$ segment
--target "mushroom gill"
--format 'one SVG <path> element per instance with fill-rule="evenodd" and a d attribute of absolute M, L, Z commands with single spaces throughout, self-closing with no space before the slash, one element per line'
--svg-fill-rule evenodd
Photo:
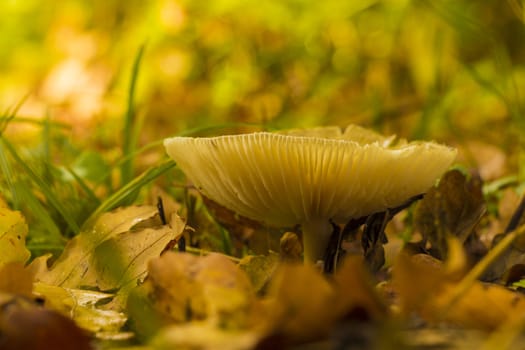
<path fill-rule="evenodd" d="M 426 192 L 454 161 L 457 150 L 432 142 L 409 142 L 403 141 L 393 144 L 394 137 L 386 137 L 366 129 L 351 124 L 343 133 L 340 128 L 330 127 L 274 133 L 265 132 L 204 138 L 178 137 L 168 138 L 164 142 L 168 155 L 173 158 L 196 187 L 211 199 L 243 216 L 274 226 L 288 227 L 300 224 L 302 228 L 305 261 L 312 262 L 322 259 L 331 231 L 330 221 L 341 223 L 401 205 L 413 196 Z"/>

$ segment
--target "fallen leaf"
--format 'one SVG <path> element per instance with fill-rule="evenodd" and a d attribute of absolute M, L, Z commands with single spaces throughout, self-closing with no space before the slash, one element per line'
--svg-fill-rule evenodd
<path fill-rule="evenodd" d="M 482 277 L 486 281 L 499 281 L 506 285 L 510 285 L 520 280 L 525 277 L 525 238 L 519 235 L 504 252 L 487 268 Z M 517 230 L 523 225 L 525 204 L 525 197 L 519 202 L 517 202 L 514 208 L 513 213 L 507 223 L 505 230 L 495 236 L 492 241 L 492 247 L 496 246 L 501 240 L 505 239 L 508 235 Z"/>
<path fill-rule="evenodd" d="M 386 305 L 375 289 L 372 279 L 361 258 L 353 257 L 344 260 L 333 280 L 328 279 L 316 266 L 287 263 L 277 266 L 264 297 L 257 300 L 246 276 L 231 260 L 220 254 L 213 254 L 203 257 L 192 256 L 186 253 L 175 253 L 169 252 L 151 262 L 147 281 L 137 289 L 141 294 L 129 299 L 132 310 L 130 314 L 136 327 L 142 328 L 147 336 L 154 336 L 150 344 L 156 349 L 180 348 L 197 349 L 243 349 L 284 347 L 321 339 L 329 335 L 341 321 L 353 320 L 358 322 L 382 320 L 389 315 Z M 354 316 L 367 314 L 366 320 Z"/>
<path fill-rule="evenodd" d="M 127 320 L 127 317 L 121 312 L 110 310 L 105 310 L 101 307 L 97 306 L 99 302 L 113 298 L 114 294 L 102 293 L 97 291 L 76 289 L 60 287 L 38 282 L 34 284 L 34 294 L 44 300 L 44 305 L 48 308 L 56 311 L 72 319 L 80 327 L 93 333 L 118 333 Z"/>
<path fill-rule="evenodd" d="M 246 327 L 248 323 L 254 295 L 251 284 L 244 272 L 239 269 L 232 261 L 222 254 L 211 254 L 201 257 L 183 253 L 168 252 L 150 262 L 148 279 L 145 284 L 148 288 L 150 298 L 155 309 L 162 315 L 174 323 L 195 320 L 205 320 L 223 328 L 229 328 L 236 329 Z"/>
<path fill-rule="evenodd" d="M 346 257 L 338 268 L 334 276 L 336 294 L 334 306 L 337 310 L 338 318 L 351 318 L 353 313 L 357 311 L 368 319 L 374 321 L 383 320 L 388 317 L 389 311 L 385 302 L 376 289 L 372 277 L 364 263 L 362 257 L 350 255 Z"/>
<path fill-rule="evenodd" d="M 279 246 L 279 239 L 282 233 L 277 229 L 268 227 L 250 219 L 243 217 L 200 194 L 196 194 L 197 198 L 202 198 L 203 203 L 206 207 L 206 212 L 208 212 L 213 219 L 213 226 L 219 225 L 227 230 L 232 240 L 232 244 L 235 250 L 233 255 L 240 255 L 247 248 L 256 255 L 263 255 L 272 250 L 277 250 Z M 198 232 L 213 232 L 214 228 L 205 222 L 211 218 L 204 218 L 196 212 L 190 225 L 196 228 Z"/>
<path fill-rule="evenodd" d="M 105 241 L 95 248 L 93 258 L 93 266 L 96 272 L 96 281 L 97 285 L 100 290 L 111 290 L 115 288 L 121 288 L 130 284 L 136 284 L 136 281 L 145 277 L 146 273 L 146 267 L 149 260 L 160 255 L 168 244 L 171 241 L 182 232 L 184 225 L 179 217 L 180 224 L 178 229 L 174 229 L 170 227 L 164 226 L 160 228 L 148 228 L 135 232 L 120 234 L 114 238 Z"/>
<path fill-rule="evenodd" d="M 172 227 L 155 223 L 149 223 L 157 213 L 157 208 L 152 206 L 132 206 L 103 214 L 92 226 L 85 229 L 68 243 L 62 254 L 50 269 L 42 268 L 44 258 L 39 259 L 35 262 L 36 279 L 48 284 L 71 288 L 87 287 L 96 288 L 103 291 L 112 290 L 135 284 L 137 280 L 145 276 L 149 260 L 160 255 L 169 242 L 173 240 L 182 233 L 185 225 L 180 218 Z M 144 227 L 146 222 L 152 227 Z"/>
<path fill-rule="evenodd" d="M 474 176 L 468 178 L 458 170 L 451 170 L 443 176 L 436 187 L 431 188 L 417 206 L 414 215 L 414 221 L 416 229 L 431 243 L 433 248 L 439 252 L 440 257 L 446 257 L 447 241 L 448 236 L 451 235 L 459 238 L 461 242 L 465 242 L 472 233 L 475 226 L 485 212 L 486 208 L 482 191 L 482 184 L 480 179 Z"/>
<path fill-rule="evenodd" d="M 17 262 L 24 263 L 30 258 L 30 253 L 25 244 L 28 231 L 28 227 L 24 218 L 19 211 L 14 211 L 3 205 L 0 205 L 0 267 L 11 262 Z"/>
<path fill-rule="evenodd" d="M 457 295 L 457 288 L 461 277 L 458 273 L 460 263 L 449 263 L 443 264 L 428 255 L 416 255 L 411 257 L 406 254 L 400 254 L 393 268 L 393 283 L 399 295 L 402 310 L 406 316 L 415 312 L 431 323 L 447 322 L 469 328 L 473 328 L 491 331 L 520 317 L 525 313 L 525 296 L 499 285 L 475 282 L 461 295 Z M 445 267 L 450 266 L 450 271 Z"/>
<path fill-rule="evenodd" d="M 0 292 L 21 296 L 28 297 L 28 298 L 32 296 L 33 274 L 25 268 L 21 262 L 12 262 L 5 265 L 0 268 Z"/>
<path fill-rule="evenodd" d="M 41 350 L 52 349 L 75 350 L 86 350 L 93 349 L 90 338 L 86 332 L 76 326 L 72 320 L 54 311 L 43 308 L 27 299 L 1 293 L 0 294 L 1 305 L 0 320 L 0 333 L 2 334 L 0 345 L 3 350 L 15 350 L 22 349 Z"/>
<path fill-rule="evenodd" d="M 275 254 L 268 254 L 270 255 L 245 256 L 239 263 L 239 267 L 246 273 L 250 280 L 255 291 L 259 293 L 265 290 L 279 262 L 279 257 Z"/>
<path fill-rule="evenodd" d="M 371 275 L 362 257 L 356 256 L 348 256 L 343 259 L 332 279 L 327 278 L 320 270 L 311 265 L 285 263 L 277 267 L 269 286 L 260 323 L 257 327 L 260 339 L 259 343 L 263 348 L 284 347 L 322 339 L 328 336 L 334 336 L 333 332 L 339 327 L 343 330 L 346 324 L 362 325 L 385 321 L 390 316 L 387 305 L 376 289 Z"/>
<path fill-rule="evenodd" d="M 261 333 L 271 337 L 277 336 L 283 338 L 284 345 L 295 344 L 320 338 L 327 335 L 335 323 L 337 315 L 337 293 L 332 284 L 314 266 L 298 264 L 283 264 L 278 267 L 268 289 L 268 308 L 267 315 L 263 323 Z"/>
<path fill-rule="evenodd" d="M 251 331 L 237 331 L 229 329 L 218 328 L 212 325 L 208 322 L 193 322 L 183 325 L 175 325 L 163 328 L 150 344 L 154 350 L 187 349 L 212 350 L 221 350 L 225 349 L 232 350 L 245 350 L 254 349 L 258 339 L 258 334 Z"/>
<path fill-rule="evenodd" d="M 296 233 L 292 232 L 285 232 L 282 236 L 280 240 L 280 256 L 283 261 L 297 262 L 301 262 L 303 259 L 302 255 L 303 247 L 300 239 Z"/>

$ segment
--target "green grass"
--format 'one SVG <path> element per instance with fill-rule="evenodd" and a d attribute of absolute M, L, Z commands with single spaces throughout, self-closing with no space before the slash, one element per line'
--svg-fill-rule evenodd
<path fill-rule="evenodd" d="M 140 124 L 137 118 L 137 112 L 135 108 L 135 96 L 138 77 L 139 75 L 141 62 L 145 51 L 145 43 L 139 49 L 136 55 L 132 68 L 131 76 L 128 93 L 127 104 L 127 108 L 124 120 L 123 134 L 122 155 L 125 160 L 121 165 L 121 184 L 124 185 L 131 181 L 134 175 L 133 154 L 136 148 L 138 134 L 140 130 Z"/>

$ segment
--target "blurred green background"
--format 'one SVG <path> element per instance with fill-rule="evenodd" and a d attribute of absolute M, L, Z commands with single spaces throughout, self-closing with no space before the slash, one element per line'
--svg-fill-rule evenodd
<path fill-rule="evenodd" d="M 88 127 L 90 136 L 107 143 L 124 111 L 132 62 L 140 46 L 146 44 L 137 90 L 138 109 L 144 120 L 141 136 L 143 144 L 192 127 L 232 121 L 262 123 L 271 127 L 282 127 L 358 123 L 409 137 L 459 140 L 472 135 L 507 148 L 516 143 L 523 129 L 524 57 L 523 7 L 518 0 L 453 0 L 425 1 L 389 0 L 385 1 L 229 0 L 199 1 L 181 0 L 129 1 L 107 0 L 65 0 L 58 2 L 31 0 L 4 0 L 0 6 L 0 75 L 0 106 L 8 108 L 30 93 L 19 114 L 36 118 L 45 116 L 75 124 L 80 134 Z"/>

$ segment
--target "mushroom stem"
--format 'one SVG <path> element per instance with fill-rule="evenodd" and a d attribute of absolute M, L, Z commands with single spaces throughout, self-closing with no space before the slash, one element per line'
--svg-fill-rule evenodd
<path fill-rule="evenodd" d="M 332 231 L 332 226 L 328 220 L 316 219 L 302 224 L 303 258 L 305 263 L 315 263 L 320 260 L 324 260 L 324 256 Z"/>

